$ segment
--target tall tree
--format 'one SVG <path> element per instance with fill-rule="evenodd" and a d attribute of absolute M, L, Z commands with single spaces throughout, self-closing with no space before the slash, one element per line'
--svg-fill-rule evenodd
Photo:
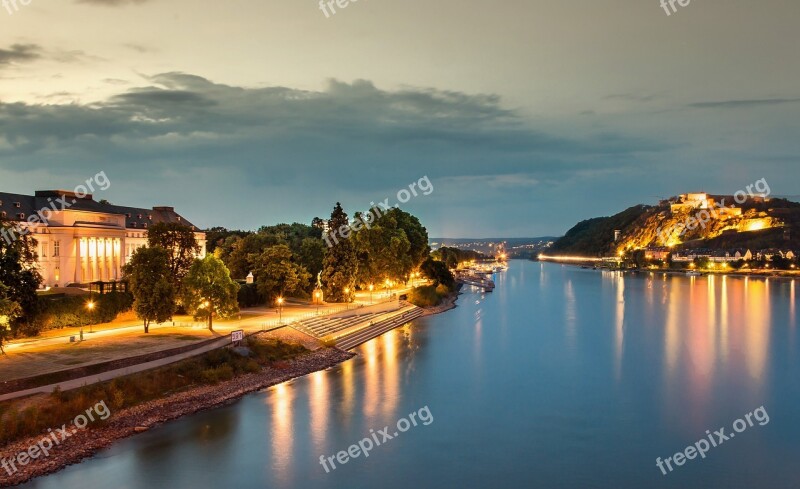
<path fill-rule="evenodd" d="M 410 244 L 408 253 L 411 260 L 411 264 L 412 270 L 420 267 L 422 263 L 428 259 L 430 253 L 429 238 L 426 228 L 422 225 L 417 217 L 398 208 L 394 208 L 387 212 L 394 216 L 397 222 L 397 228 L 403 230 Z"/>
<path fill-rule="evenodd" d="M 213 330 L 213 318 L 215 314 L 222 318 L 228 318 L 238 313 L 239 309 L 237 297 L 240 287 L 238 283 L 231 279 L 230 272 L 221 260 L 211 254 L 202 259 L 195 260 L 184 280 L 183 295 L 183 302 L 188 311 L 197 318 L 207 318 L 209 330 Z"/>
<path fill-rule="evenodd" d="M 293 254 L 287 245 L 282 244 L 270 247 L 254 258 L 254 273 L 259 293 L 266 297 L 269 304 L 279 296 L 295 293 L 306 287 L 311 276 L 303 266 L 293 261 Z"/>
<path fill-rule="evenodd" d="M 178 289 L 200 251 L 200 247 L 191 227 L 178 223 L 157 223 L 148 230 L 148 246 L 153 247 L 160 247 L 170 252 L 168 264 L 172 274 L 173 283 Z"/>
<path fill-rule="evenodd" d="M 0 234 L 0 283 L 6 287 L 6 298 L 21 307 L 19 313 L 12 319 L 9 327 L 15 330 L 31 322 L 39 310 L 39 303 L 36 291 L 41 284 L 42 278 L 36 268 L 36 253 L 37 241 L 29 234 L 17 236 L 11 232 Z M 11 226 L 7 222 L 0 220 L 0 231 L 4 231 Z M 5 239 L 4 236 L 15 236 L 15 240 Z M 37 331 L 30 331 L 32 335 Z"/>
<path fill-rule="evenodd" d="M 136 250 L 123 268 L 123 272 L 129 284 L 129 288 L 134 297 L 133 309 L 138 317 L 144 321 L 144 333 L 149 333 L 149 327 L 152 322 L 160 324 L 171 319 L 175 309 L 176 289 L 172 279 L 172 272 L 169 265 L 171 253 L 160 247 L 144 247 Z"/>
<path fill-rule="evenodd" d="M 378 219 L 368 228 L 364 228 L 358 231 L 354 239 L 356 243 L 359 262 L 358 273 L 357 277 L 361 285 L 373 283 L 379 284 L 387 280 L 406 280 L 410 274 L 412 267 L 412 260 L 409 253 L 411 245 L 404 231 L 399 229 L 396 214 L 389 212 Z"/>
<path fill-rule="evenodd" d="M 325 287 L 326 297 L 332 302 L 349 302 L 353 300 L 358 269 L 358 261 L 355 244 L 352 240 L 346 238 L 345 234 L 349 235 L 349 220 L 340 203 L 337 202 L 331 215 L 330 224 L 331 231 L 337 233 L 338 242 L 329 248 L 323 263 L 322 280 Z"/>

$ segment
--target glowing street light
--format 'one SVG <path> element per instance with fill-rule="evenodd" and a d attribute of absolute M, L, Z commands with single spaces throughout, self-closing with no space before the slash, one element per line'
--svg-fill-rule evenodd
<path fill-rule="evenodd" d="M 321 302 L 321 296 L 322 294 L 320 290 L 315 290 L 314 294 L 315 302 L 317 306 L 317 310 L 316 311 L 317 315 L 319 315 L 319 309 Z"/>
<path fill-rule="evenodd" d="M 373 296 L 374 284 L 370 284 L 369 286 L 370 296 L 370 304 L 374 303 L 373 302 Z"/>
<path fill-rule="evenodd" d="M 95 307 L 95 302 L 91 299 L 87 302 L 86 306 L 90 313 L 91 314 L 92 314 Z M 93 331 L 93 314 L 90 320 L 90 333 L 94 332 Z"/>
<path fill-rule="evenodd" d="M 279 311 L 279 324 L 282 324 L 282 308 L 284 301 L 285 300 L 281 297 L 280 296 L 277 300 Z"/>

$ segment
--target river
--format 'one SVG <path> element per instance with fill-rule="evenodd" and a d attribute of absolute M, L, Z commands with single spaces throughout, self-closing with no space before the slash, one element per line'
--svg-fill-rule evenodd
<path fill-rule="evenodd" d="M 190 416 L 120 442 L 87 461 L 23 486 L 36 489 L 267 488 L 482 488 L 486 487 L 575 488 L 800 488 L 800 345 L 798 341 L 797 281 L 727 277 L 690 277 L 593 271 L 550 263 L 511 261 L 509 270 L 496 276 L 497 288 L 490 295 L 466 288 L 455 310 L 416 321 L 357 348 L 359 357 L 333 368 L 248 396 L 230 406 Z M 664 474 L 655 461 L 669 457 L 724 427 L 729 435 L 735 421 L 763 406 L 762 416 L 744 431 Z M 337 453 L 384 430 L 393 438 L 342 464 L 335 459 Z M 402 424 L 406 431 L 399 433 L 397 421 L 413 413 L 428 423 Z M 332 457 L 337 468 L 325 470 L 319 456 Z"/>

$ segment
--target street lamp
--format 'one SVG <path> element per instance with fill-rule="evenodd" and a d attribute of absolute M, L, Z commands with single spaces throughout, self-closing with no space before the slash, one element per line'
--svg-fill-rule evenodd
<path fill-rule="evenodd" d="M 317 290 L 314 292 L 314 296 L 317 307 L 316 310 L 316 314 L 319 315 L 319 309 L 321 301 L 320 299 L 321 293 L 321 291 Z"/>
<path fill-rule="evenodd" d="M 277 300 L 279 311 L 279 324 L 282 324 L 282 306 L 284 302 L 284 299 L 281 297 L 280 296 Z"/>
<path fill-rule="evenodd" d="M 90 298 L 90 300 L 86 305 L 86 306 L 90 313 L 90 333 L 94 332 L 93 331 L 93 326 L 92 322 L 93 320 L 93 316 L 92 314 L 95 307 L 95 305 L 94 301 Z"/>
<path fill-rule="evenodd" d="M 370 284 L 369 286 L 370 294 L 370 304 L 374 303 L 373 302 L 373 296 L 374 284 Z"/>
<path fill-rule="evenodd" d="M 346 310 L 349 310 L 349 306 L 350 300 L 349 296 L 350 292 L 350 288 L 348 287 L 347 286 L 344 290 L 346 303 Z"/>

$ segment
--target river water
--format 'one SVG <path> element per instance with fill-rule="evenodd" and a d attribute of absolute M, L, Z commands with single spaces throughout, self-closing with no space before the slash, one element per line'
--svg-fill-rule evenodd
<path fill-rule="evenodd" d="M 247 397 L 230 406 L 190 416 L 119 443 L 84 462 L 24 486 L 43 489 L 142 488 L 482 488 L 486 487 L 575 488 L 800 488 L 800 344 L 798 340 L 798 281 L 725 277 L 690 277 L 593 271 L 555 264 L 513 261 L 509 270 L 496 276 L 497 288 L 490 295 L 466 288 L 457 309 L 407 325 L 357 348 L 358 357 L 334 368 Z M 721 428 L 736 435 L 664 475 L 655 463 L 700 441 Z M 341 465 L 335 456 L 366 437 L 383 443 Z M 733 432 L 733 422 L 762 407 L 742 433 Z M 397 421 L 416 413 L 416 425 L 400 422 L 406 432 L 399 433 Z M 319 459 L 333 456 L 336 469 L 325 470 Z M 387 426 L 390 441 L 377 434 Z"/>

